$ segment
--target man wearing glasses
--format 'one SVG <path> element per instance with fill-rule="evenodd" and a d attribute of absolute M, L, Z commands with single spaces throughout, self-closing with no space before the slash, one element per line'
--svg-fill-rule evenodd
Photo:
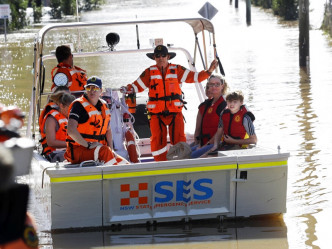
<path fill-rule="evenodd" d="M 52 69 L 51 73 L 52 79 L 52 84 L 51 89 L 53 93 L 57 87 L 62 86 L 67 86 L 71 92 L 78 91 L 84 91 L 84 87 L 86 84 L 87 78 L 86 71 L 74 65 L 73 60 L 73 55 L 69 46 L 63 45 L 57 47 L 55 53 L 58 63 L 56 67 Z"/>
<path fill-rule="evenodd" d="M 67 160 L 74 164 L 89 160 L 102 161 L 110 165 L 116 165 L 125 163 L 129 163 L 127 161 L 113 152 L 113 146 L 110 122 L 111 115 L 106 102 L 100 98 L 102 91 L 102 82 L 99 77 L 93 76 L 88 79 L 86 87 L 85 86 L 86 93 L 82 96 L 74 101 L 69 108 L 69 113 L 66 143 L 67 141 L 67 147 L 65 155 L 64 155 Z"/>
<path fill-rule="evenodd" d="M 147 104 L 148 111 L 151 116 L 150 124 L 151 136 L 151 151 L 155 161 L 165 161 L 167 153 L 167 127 L 168 125 L 170 141 L 172 145 L 182 142 L 186 142 L 184 130 L 184 119 L 182 114 L 182 110 L 184 103 L 180 84 L 183 82 L 190 83 L 196 83 L 201 82 L 208 78 L 216 67 L 218 62 L 215 59 L 211 64 L 209 70 L 198 72 L 191 71 L 182 66 L 169 63 L 168 61 L 177 55 L 171 51 L 169 54 L 167 47 L 159 45 L 155 48 L 154 53 L 147 53 L 148 58 L 155 60 L 156 64 L 146 69 L 135 82 L 122 88 L 122 92 L 130 93 L 143 91 L 149 88 L 149 100 Z"/>

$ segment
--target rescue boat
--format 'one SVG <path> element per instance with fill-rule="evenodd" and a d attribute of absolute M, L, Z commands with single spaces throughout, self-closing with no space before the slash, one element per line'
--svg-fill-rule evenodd
<path fill-rule="evenodd" d="M 209 20 L 202 18 L 191 19 L 139 20 L 123 22 L 79 23 L 52 24 L 44 27 L 37 33 L 34 45 L 34 72 L 31 101 L 27 131 L 27 136 L 35 141 L 36 147 L 33 153 L 31 175 L 31 183 L 36 201 L 43 209 L 43 217 L 48 220 L 52 230 L 76 228 L 105 227 L 121 224 L 135 224 L 216 218 L 221 220 L 225 217 L 247 217 L 255 215 L 276 214 L 286 213 L 287 172 L 289 153 L 276 148 L 274 150 L 256 146 L 249 149 L 222 151 L 213 157 L 155 162 L 151 156 L 148 121 L 145 112 L 144 99 L 138 95 L 136 113 L 126 105 L 126 98 L 120 94 L 119 87 L 133 81 L 144 68 L 137 60 L 152 52 L 154 48 L 162 39 L 151 39 L 152 47 L 145 42 L 153 30 L 159 31 L 159 35 L 171 36 L 169 32 L 174 31 L 178 37 L 183 33 L 182 28 L 187 28 L 193 35 L 192 45 L 194 57 L 185 47 L 167 44 L 169 51 L 177 52 L 193 71 L 197 71 L 196 66 L 206 67 L 217 55 L 214 26 Z M 111 101 L 113 138 L 117 152 L 128 158 L 124 142 L 127 137 L 127 150 L 132 144 L 140 157 L 136 163 L 118 166 L 104 166 L 102 162 L 90 161 L 75 165 L 64 162 L 51 163 L 41 156 L 38 129 L 38 116 L 49 94 L 48 90 L 50 65 L 54 66 L 54 47 L 49 48 L 47 40 L 61 37 L 60 45 L 73 42 L 72 36 L 60 34 L 76 33 L 74 59 L 81 58 L 105 63 L 115 61 L 112 65 L 120 67 L 111 72 L 120 74 L 110 76 L 115 82 L 110 82 L 106 90 Z M 115 47 L 119 39 L 113 40 L 105 50 L 100 39 L 107 30 L 124 32 L 124 46 Z M 197 107 L 205 98 L 203 84 L 195 84 L 196 97 L 192 93 L 186 100 L 196 115 Z M 96 44 L 88 43 L 88 49 L 80 47 L 83 42 L 82 37 L 89 33 L 93 30 Z M 128 60 L 122 61 L 130 55 L 135 64 L 134 68 L 127 66 Z M 129 32 L 134 33 L 132 43 L 128 42 Z M 124 74 L 125 69 L 138 71 Z M 192 126 L 196 122 L 187 122 L 186 126 Z M 188 133 L 188 143 L 194 135 Z M 162 25 L 162 29 L 154 27 Z M 106 65 L 103 70 L 110 69 Z M 167 30 L 168 25 L 174 25 Z M 127 121 L 123 118 L 126 113 Z M 129 74 L 129 78 L 122 81 Z"/>

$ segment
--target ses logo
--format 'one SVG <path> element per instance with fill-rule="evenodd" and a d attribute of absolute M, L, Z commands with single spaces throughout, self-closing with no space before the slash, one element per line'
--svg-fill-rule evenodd
<path fill-rule="evenodd" d="M 156 183 L 153 190 L 154 202 L 153 206 L 150 205 L 148 200 L 149 192 L 149 183 L 127 184 L 121 184 L 120 187 L 121 194 L 120 205 L 120 210 L 129 210 L 150 208 L 149 209 L 161 207 L 188 206 L 193 205 L 208 204 L 210 203 L 210 199 L 213 195 L 213 190 L 211 187 L 212 183 L 212 179 L 206 178 L 202 178 L 194 181 L 188 180 L 190 181 L 179 180 L 175 182 L 171 181 L 161 181 Z"/>

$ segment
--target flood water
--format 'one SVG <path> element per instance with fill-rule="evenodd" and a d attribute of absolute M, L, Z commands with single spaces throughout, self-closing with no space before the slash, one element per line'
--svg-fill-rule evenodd
<path fill-rule="evenodd" d="M 298 22 L 285 22 L 274 16 L 268 11 L 252 7 L 252 25 L 247 27 L 245 16 L 245 1 L 240 1 L 238 10 L 229 5 L 229 0 L 209 0 L 219 11 L 212 21 L 215 27 L 217 47 L 231 90 L 242 90 L 245 95 L 245 102 L 256 116 L 255 125 L 259 145 L 275 149 L 279 144 L 283 151 L 291 152 L 288 168 L 287 213 L 280 217 L 266 217 L 234 222 L 229 221 L 222 224 L 214 223 L 197 223 L 159 226 L 155 229 L 137 228 L 125 229 L 118 231 L 80 233 L 50 234 L 44 231 L 42 222 L 36 217 L 40 230 L 41 248 L 86 248 L 108 246 L 120 246 L 140 248 L 281 248 L 331 248 L 329 226 L 332 219 L 332 167 L 332 149 L 330 129 L 332 120 L 329 112 L 332 108 L 332 103 L 329 98 L 332 91 L 332 41 L 318 29 L 321 23 L 324 0 L 316 0 L 311 2 L 310 61 L 310 69 L 300 69 L 298 61 Z M 33 39 L 37 29 L 32 32 L 17 33 L 8 35 L 8 43 L 4 44 L 2 34 L 0 38 L 0 102 L 7 104 L 15 104 L 28 112 L 32 81 Z M 98 11 L 82 14 L 82 21 L 114 21 L 139 18 L 144 19 L 198 17 L 197 12 L 205 2 L 201 0 L 164 1 L 148 0 L 141 1 L 117 0 Z M 108 77 L 100 61 L 91 69 L 96 73 L 100 73 L 103 79 Z M 80 61 L 77 65 L 88 68 L 90 62 Z M 145 67 L 136 68 L 134 80 Z M 197 109 L 195 108 L 185 116 L 195 116 Z M 54 47 L 61 44 L 54 40 Z M 180 63 L 174 59 L 173 63 Z"/>

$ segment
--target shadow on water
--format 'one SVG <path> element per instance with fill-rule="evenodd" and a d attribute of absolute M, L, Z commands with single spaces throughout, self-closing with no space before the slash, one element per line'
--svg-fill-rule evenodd
<path fill-rule="evenodd" d="M 287 229 L 281 216 L 267 216 L 263 217 L 256 217 L 252 219 L 225 220 L 221 223 L 216 220 L 200 221 L 192 221 L 188 223 L 181 222 L 173 223 L 160 223 L 144 227 L 117 227 L 112 230 L 105 231 L 52 233 L 52 243 L 54 248 L 71 248 L 112 247 L 129 247 L 135 245 L 135 248 L 154 248 L 158 247 L 167 248 L 193 248 L 193 244 L 199 244 L 204 243 L 205 248 L 240 248 L 244 246 L 249 249 L 252 242 L 255 248 L 288 248 L 287 237 Z"/>
<path fill-rule="evenodd" d="M 298 189 L 295 194 L 298 195 L 304 196 L 302 206 L 307 207 L 312 204 L 312 194 L 314 194 L 321 190 L 320 183 L 317 179 L 319 178 L 316 167 L 319 166 L 314 158 L 320 151 L 316 146 L 313 123 L 317 122 L 317 117 L 311 105 L 312 101 L 310 68 L 300 68 L 300 80 L 299 84 L 301 101 L 298 107 L 299 111 L 298 113 L 300 133 L 303 139 L 297 156 L 303 158 L 303 164 L 298 166 L 301 171 L 300 178 L 296 181 L 304 187 Z M 315 211 L 305 212 L 299 216 L 305 220 L 304 224 L 306 224 L 305 232 L 307 233 L 307 239 L 304 243 L 312 248 L 321 248 L 313 244 L 317 241 L 316 228 L 317 220 L 314 215 L 320 212 L 320 208 Z"/>

